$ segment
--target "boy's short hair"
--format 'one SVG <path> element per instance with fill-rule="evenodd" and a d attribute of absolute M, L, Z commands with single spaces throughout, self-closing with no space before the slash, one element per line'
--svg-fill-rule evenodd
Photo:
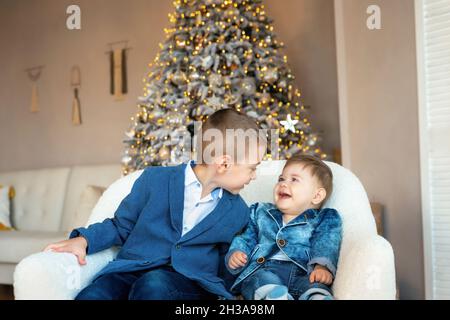
<path fill-rule="evenodd" d="M 244 114 L 233 109 L 227 108 L 215 112 L 208 117 L 201 127 L 201 139 L 197 140 L 197 149 L 199 149 L 197 156 L 197 160 L 203 163 L 208 162 L 204 155 L 213 157 L 226 154 L 234 157 L 233 161 L 238 162 L 242 160 L 243 156 L 249 157 L 254 156 L 250 147 L 252 143 L 255 147 L 267 144 L 266 137 L 255 120 Z M 216 139 L 218 134 L 222 139 Z"/>
<path fill-rule="evenodd" d="M 321 203 L 322 206 L 330 196 L 333 190 L 333 175 L 331 169 L 323 161 L 318 158 L 314 156 L 302 154 L 295 154 L 286 161 L 285 167 L 292 164 L 304 164 L 304 168 L 310 168 L 312 176 L 316 178 L 321 186 L 326 190 L 326 196 Z"/>

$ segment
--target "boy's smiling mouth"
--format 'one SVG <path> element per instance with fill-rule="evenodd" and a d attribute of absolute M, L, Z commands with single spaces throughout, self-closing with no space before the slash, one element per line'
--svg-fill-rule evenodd
<path fill-rule="evenodd" d="M 284 191 L 280 191 L 279 193 L 278 191 L 278 196 L 280 200 L 288 199 L 292 197 L 290 194 Z"/>

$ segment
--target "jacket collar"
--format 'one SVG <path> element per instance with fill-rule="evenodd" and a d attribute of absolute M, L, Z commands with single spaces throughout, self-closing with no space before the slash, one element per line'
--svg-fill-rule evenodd
<path fill-rule="evenodd" d="M 182 223 L 183 219 L 184 199 L 184 190 L 185 174 L 186 164 L 182 164 L 173 168 L 170 178 L 168 191 L 169 195 L 169 203 L 171 219 L 172 226 L 175 230 L 181 234 Z"/>
<path fill-rule="evenodd" d="M 286 226 L 290 226 L 291 225 L 307 223 L 310 220 L 314 219 L 320 211 L 317 209 L 312 209 L 312 208 L 306 210 L 295 218 L 290 221 Z M 280 228 L 283 226 L 283 222 L 282 217 L 283 213 L 274 205 L 273 205 L 265 211 L 272 216 L 277 223 Z"/>

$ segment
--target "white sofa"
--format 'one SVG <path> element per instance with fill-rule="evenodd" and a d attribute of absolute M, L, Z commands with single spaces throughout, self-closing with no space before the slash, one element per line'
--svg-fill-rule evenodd
<path fill-rule="evenodd" d="M 343 239 L 337 273 L 333 287 L 336 298 L 341 299 L 395 299 L 396 291 L 395 280 L 394 257 L 391 245 L 383 238 L 377 235 L 375 223 L 366 193 L 358 178 L 348 170 L 334 163 L 327 162 L 334 174 L 334 192 L 328 201 L 328 205 L 336 208 L 341 214 L 343 221 Z M 95 274 L 117 255 L 117 248 L 111 248 L 92 255 L 87 256 L 87 265 L 80 267 L 75 256 L 68 253 L 42 252 L 31 255 L 20 262 L 16 269 L 14 276 L 14 291 L 16 299 L 73 299 L 80 290 L 90 283 Z M 129 193 L 134 182 L 143 170 L 133 173 L 114 182 L 104 193 L 95 207 L 87 225 L 113 216 L 122 199 Z M 261 164 L 257 171 L 257 179 L 248 185 L 241 194 L 248 203 L 256 201 L 272 201 L 272 189 L 285 161 L 268 161 Z"/>
<path fill-rule="evenodd" d="M 105 165 L 77 166 L 46 169 L 0 172 L 0 182 L 4 185 L 11 185 L 15 188 L 16 194 L 12 202 L 12 209 L 11 218 L 13 225 L 17 231 L 0 231 L 0 284 L 13 284 L 13 273 L 17 263 L 27 256 L 43 249 L 48 243 L 61 240 L 67 237 L 68 229 L 72 224 L 80 197 L 84 189 L 89 185 L 101 186 L 106 187 L 116 180 L 121 177 L 121 166 L 117 164 Z"/>

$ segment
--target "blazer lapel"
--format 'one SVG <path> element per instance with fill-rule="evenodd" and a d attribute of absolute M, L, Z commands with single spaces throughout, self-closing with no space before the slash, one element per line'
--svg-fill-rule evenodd
<path fill-rule="evenodd" d="M 279 229 L 283 226 L 282 214 L 280 213 L 278 209 L 274 208 L 269 208 L 271 209 L 267 209 L 266 211 L 276 223 Z"/>
<path fill-rule="evenodd" d="M 169 185 L 169 199 L 170 213 L 172 226 L 180 235 L 181 233 L 183 219 L 184 201 L 184 192 L 185 172 L 186 164 L 181 164 L 175 168 L 170 178 Z"/>
<path fill-rule="evenodd" d="M 206 231 L 212 227 L 225 215 L 229 212 L 232 207 L 231 200 L 232 195 L 228 191 L 224 190 L 223 195 L 219 202 L 213 211 L 210 213 L 191 230 L 182 237 L 179 242 L 185 242 L 197 236 Z"/>

